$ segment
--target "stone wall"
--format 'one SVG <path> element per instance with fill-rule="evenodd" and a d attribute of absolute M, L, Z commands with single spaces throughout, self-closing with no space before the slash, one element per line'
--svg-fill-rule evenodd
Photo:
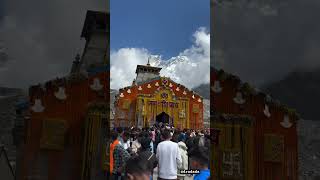
<path fill-rule="evenodd" d="M 298 123 L 299 148 L 299 179 L 302 180 L 309 180 L 320 179 L 320 125 L 320 121 L 312 120 L 300 120 Z"/>
<path fill-rule="evenodd" d="M 16 116 L 16 111 L 15 106 L 17 102 L 23 99 L 26 99 L 26 95 L 24 94 L 22 90 L 17 89 L 1 88 L 0 86 L 0 144 L 3 144 L 7 150 L 7 152 L 10 162 L 14 167 L 15 165 L 16 153 L 16 148 L 14 145 L 12 133 L 12 128 L 14 127 L 14 123 Z"/>

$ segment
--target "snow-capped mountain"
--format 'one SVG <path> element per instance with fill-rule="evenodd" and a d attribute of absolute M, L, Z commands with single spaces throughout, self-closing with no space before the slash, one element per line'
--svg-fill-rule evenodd
<path fill-rule="evenodd" d="M 150 62 L 151 66 L 163 67 L 161 68 L 166 69 L 174 69 L 179 63 L 190 64 L 190 65 L 193 64 L 190 59 L 189 60 L 187 56 L 179 56 L 173 57 L 168 60 L 161 60 L 161 56 L 156 55 L 152 56 L 151 55 Z"/>
<path fill-rule="evenodd" d="M 201 84 L 209 83 L 209 79 L 207 83 L 205 76 L 203 79 L 199 79 L 198 73 L 205 73 L 204 67 L 203 64 L 205 63 L 194 63 L 189 57 L 180 55 L 180 56 L 173 57 L 167 60 L 163 60 L 162 61 L 161 56 L 152 56 L 150 59 L 150 65 L 152 66 L 161 67 L 162 69 L 160 73 L 160 75 L 165 77 L 169 77 L 174 81 L 178 83 L 182 84 L 189 88 L 193 88 L 198 86 Z M 208 67 L 208 73 L 209 71 L 209 64 Z"/>

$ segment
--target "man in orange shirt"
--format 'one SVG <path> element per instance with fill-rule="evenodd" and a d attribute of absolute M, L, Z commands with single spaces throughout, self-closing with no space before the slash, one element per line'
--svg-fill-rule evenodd
<path fill-rule="evenodd" d="M 116 146 L 117 145 L 119 144 L 118 135 L 119 134 L 115 131 L 112 131 L 111 134 L 111 142 L 112 142 L 110 146 L 110 174 L 112 174 L 114 165 L 114 160 L 113 158 L 114 150 Z"/>

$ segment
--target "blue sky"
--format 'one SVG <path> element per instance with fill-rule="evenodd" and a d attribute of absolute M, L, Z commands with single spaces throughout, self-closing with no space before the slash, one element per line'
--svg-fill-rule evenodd
<path fill-rule="evenodd" d="M 210 5 L 209 0 L 127 0 L 110 0 L 111 28 L 110 26 L 111 32 L 110 34 L 111 40 L 110 44 L 112 52 L 121 48 L 144 48 L 153 54 L 159 54 L 166 59 L 175 56 L 192 45 L 192 34 L 200 27 L 206 27 L 209 31 L 210 19 Z"/>

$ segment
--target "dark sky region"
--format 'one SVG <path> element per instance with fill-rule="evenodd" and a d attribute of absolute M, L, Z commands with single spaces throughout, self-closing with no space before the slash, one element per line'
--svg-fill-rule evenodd
<path fill-rule="evenodd" d="M 107 7 L 107 0 L 56 0 L 52 1 L 36 0 L 21 1 L 5 0 L 0 0 L 0 86 L 26 88 L 32 85 L 49 80 L 56 77 L 60 77 L 69 72 L 71 65 L 76 53 L 81 53 L 84 44 L 84 40 L 79 39 L 87 10 L 93 10 L 106 11 Z"/>
<path fill-rule="evenodd" d="M 244 81 L 248 81 L 257 86 L 263 85 L 271 81 L 276 81 L 282 78 L 287 74 L 292 71 L 298 70 L 303 71 L 309 71 L 320 67 L 320 24 L 318 20 L 320 17 L 320 0 L 270 0 L 266 1 L 250 0 L 231 0 L 226 3 L 215 4 L 213 14 L 213 28 L 211 31 L 213 36 L 211 48 L 213 48 L 214 56 L 213 66 L 219 68 L 223 67 L 227 71 L 240 76 Z"/>

